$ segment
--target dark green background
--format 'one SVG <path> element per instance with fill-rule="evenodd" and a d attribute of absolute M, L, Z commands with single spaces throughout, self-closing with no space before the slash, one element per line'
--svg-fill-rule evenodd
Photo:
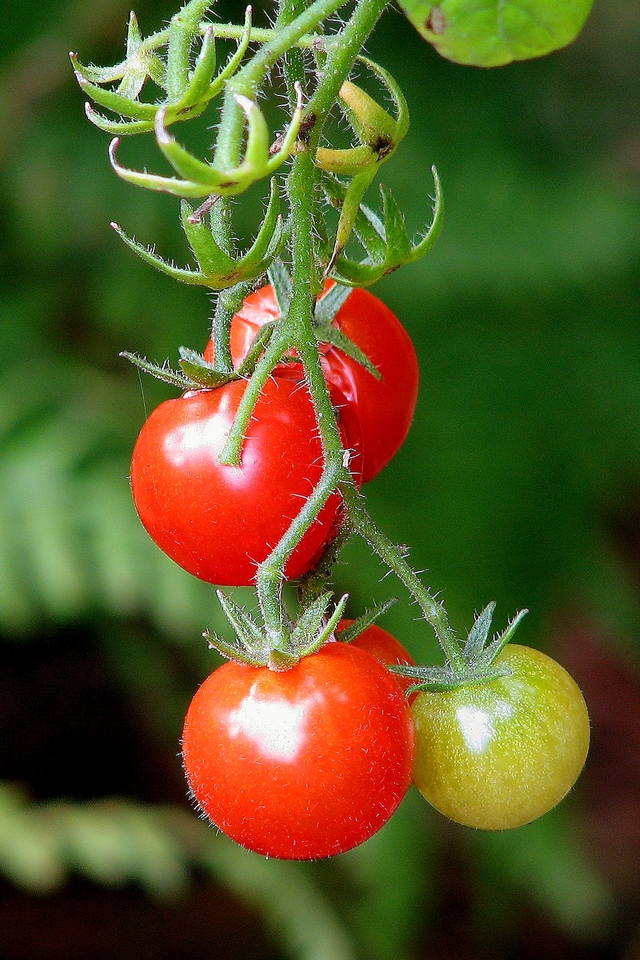
<path fill-rule="evenodd" d="M 429 215 L 430 164 L 437 164 L 445 192 L 446 228 L 427 259 L 388 277 L 374 289 L 402 319 L 417 346 L 422 375 L 419 408 L 403 451 L 368 489 L 370 510 L 393 539 L 410 545 L 413 562 L 445 601 L 456 629 L 467 630 L 476 611 L 493 598 L 499 627 L 521 606 L 531 610 L 518 636 L 560 657 L 582 684 L 593 717 L 593 747 L 584 776 L 568 801 L 538 823 L 507 834 L 483 835 L 444 822 L 413 791 L 385 830 L 363 847 L 332 862 L 305 866 L 262 861 L 238 850 L 187 814 L 195 833 L 153 819 L 160 803 L 188 811 L 177 752 L 183 711 L 193 689 L 216 662 L 199 636 L 204 628 L 224 630 L 212 588 L 192 580 L 151 545 L 136 519 L 128 488 L 128 456 L 146 412 L 172 391 L 138 374 L 117 356 L 123 348 L 174 361 L 181 343 L 201 350 L 208 336 L 208 295 L 161 277 L 136 259 L 107 227 L 111 220 L 180 263 L 187 261 L 174 199 L 146 194 L 117 180 L 106 163 L 107 136 L 87 124 L 66 55 L 73 48 L 85 63 L 119 60 L 128 9 L 121 0 L 8 0 L 0 51 L 0 497 L 0 779 L 14 785 L 0 793 L 0 952 L 7 957 L 293 957 L 297 960 L 382 960 L 557 957 L 638 959 L 640 882 L 640 327 L 640 11 L 634 0 L 599 2 L 577 43 L 546 58 L 490 71 L 455 66 L 436 56 L 395 9 L 386 14 L 367 50 L 398 78 L 408 99 L 413 126 L 397 154 L 382 172 L 417 233 Z M 401 590 L 361 544 L 353 543 L 337 571 L 337 587 L 352 596 L 352 613 L 396 593 L 402 598 L 383 621 L 421 661 L 434 656 L 433 644 Z M 133 842 L 122 825 L 121 801 L 104 811 L 101 797 L 130 797 L 153 842 Z M 150 32 L 175 11 L 168 2 L 139 4 L 142 32 Z M 153 150 L 131 142 L 125 161 L 154 164 Z M 19 783 L 19 818 L 4 816 Z M 241 6 L 226 3 L 219 16 L 241 19 Z M 241 230 L 257 220 L 258 207 L 237 219 Z M 56 949 L 46 930 L 63 930 Z"/>

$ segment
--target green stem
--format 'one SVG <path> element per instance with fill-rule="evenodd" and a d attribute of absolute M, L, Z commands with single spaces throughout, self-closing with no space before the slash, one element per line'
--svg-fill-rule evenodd
<path fill-rule="evenodd" d="M 346 0 L 315 0 L 288 24 L 281 27 L 271 40 L 264 44 L 254 56 L 235 76 L 231 82 L 234 87 L 234 92 L 251 96 L 270 70 L 280 58 L 297 44 L 301 37 L 312 32 L 324 21 L 335 13 L 339 8 L 345 4 Z M 361 4 L 365 6 L 372 0 L 361 0 Z M 380 0 L 373 0 L 378 4 Z"/>
<path fill-rule="evenodd" d="M 357 499 L 357 491 L 346 460 L 342 441 L 321 364 L 312 320 L 317 286 L 314 241 L 314 204 L 318 174 L 308 150 L 295 156 L 287 181 L 291 218 L 291 239 L 293 294 L 288 316 L 283 318 L 242 400 L 247 402 L 242 417 L 249 415 L 264 380 L 285 350 L 293 347 L 303 364 L 321 439 L 325 464 L 322 478 L 305 505 L 266 561 L 259 568 L 256 580 L 258 595 L 265 628 L 276 646 L 286 644 L 286 619 L 282 603 L 282 578 L 286 560 L 313 522 L 336 486 Z M 329 76 L 325 72 L 307 113 L 316 115 L 317 137 L 343 81 L 348 75 L 355 60 L 388 0 L 362 0 L 342 32 L 334 40 L 328 60 Z M 295 31 L 312 29 L 311 20 L 321 11 L 322 20 L 331 14 L 325 0 L 317 0 L 306 11 L 298 15 L 290 26 L 284 26 L 279 36 L 263 48 L 233 81 L 239 91 L 244 83 L 259 83 L 271 64 L 293 44 Z M 283 0 L 279 16 L 279 23 L 297 11 L 297 0 Z M 300 67 L 299 61 L 289 59 L 286 69 L 289 83 L 296 77 Z M 233 427 L 243 431 L 243 423 L 237 422 Z"/>
<path fill-rule="evenodd" d="M 239 40 L 243 38 L 244 34 L 244 26 L 233 24 L 213 24 L 214 35 L 220 39 Z M 276 36 L 277 28 L 261 28 L 251 27 L 250 42 L 257 42 L 263 44 L 269 42 Z M 317 33 L 309 33 L 301 36 L 296 40 L 293 46 L 304 49 L 312 49 L 317 46 L 319 38 Z M 204 26 L 212 26 L 208 24 Z"/>
<path fill-rule="evenodd" d="M 284 59 L 285 65 L 285 72 L 290 106 L 292 109 L 296 101 L 295 83 L 304 84 L 305 76 L 305 65 L 302 51 L 298 46 L 293 46 L 287 52 Z M 281 0 L 278 16 L 274 28 L 278 30 L 293 22 L 304 9 L 305 4 L 304 0 Z"/>
<path fill-rule="evenodd" d="M 167 91 L 170 99 L 177 102 L 184 92 L 188 84 L 190 64 L 189 57 L 192 39 L 198 31 L 201 18 L 210 4 L 207 0 L 193 0 L 184 7 L 172 18 L 169 30 L 169 41 L 167 61 Z"/>
<path fill-rule="evenodd" d="M 215 368 L 221 372 L 230 373 L 234 370 L 230 347 L 230 328 L 233 317 L 239 310 L 245 297 L 251 290 L 251 283 L 242 283 L 230 288 L 220 291 L 217 296 L 211 331 L 211 335 L 215 350 Z M 239 449 L 237 458 L 239 463 Z"/>
<path fill-rule="evenodd" d="M 287 652 L 287 636 L 285 626 L 285 616 L 282 604 L 282 584 L 286 562 L 306 532 L 315 520 L 337 485 L 341 471 L 341 462 L 337 465 L 327 465 L 319 482 L 305 502 L 304 506 L 267 559 L 258 567 L 256 579 L 257 594 L 263 619 L 268 636 L 274 647 L 282 652 Z"/>
<path fill-rule="evenodd" d="M 431 626 L 442 649 L 450 665 L 457 674 L 465 673 L 466 665 L 459 641 L 451 627 L 444 606 L 435 599 L 421 581 L 397 547 L 377 526 L 366 510 L 363 499 L 352 483 L 342 490 L 347 509 L 349 520 L 355 531 L 359 533 L 405 586 L 421 608 L 424 618 Z"/>
<path fill-rule="evenodd" d="M 238 94 L 254 99 L 268 72 L 283 55 L 298 43 L 300 38 L 316 29 L 319 24 L 334 13 L 344 4 L 346 0 L 316 0 L 288 25 L 283 27 L 255 53 L 248 63 L 227 82 L 217 139 L 213 166 L 220 169 L 233 169 L 239 163 L 244 123 L 244 116 L 235 99 Z"/>
<path fill-rule="evenodd" d="M 385 9 L 391 0 L 360 0 L 352 16 L 341 32 L 338 39 L 330 41 L 327 45 L 328 55 L 324 64 L 322 77 L 306 108 L 306 114 L 315 116 L 317 121 L 310 138 L 310 148 L 313 152 L 320 136 L 322 124 L 332 107 L 343 83 L 347 78 L 356 59 Z"/>

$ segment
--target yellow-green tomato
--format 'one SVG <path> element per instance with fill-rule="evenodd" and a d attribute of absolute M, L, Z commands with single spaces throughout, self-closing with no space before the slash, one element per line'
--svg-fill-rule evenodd
<path fill-rule="evenodd" d="M 511 674 L 483 683 L 466 684 L 452 691 L 419 693 L 412 706 L 416 735 L 416 750 L 413 779 L 420 792 L 437 810 L 458 823 L 485 830 L 500 830 L 525 825 L 553 808 L 571 788 L 582 770 L 588 751 L 590 730 L 586 703 L 575 681 L 557 662 L 535 649 L 509 644 L 495 662 L 510 667 Z"/>

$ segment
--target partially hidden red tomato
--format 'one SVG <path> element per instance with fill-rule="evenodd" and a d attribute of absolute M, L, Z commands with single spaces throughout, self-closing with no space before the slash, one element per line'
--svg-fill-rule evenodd
<path fill-rule="evenodd" d="M 347 644 L 330 643 L 283 672 L 229 662 L 215 670 L 197 690 L 186 715 L 182 743 L 184 768 L 194 799 L 211 821 L 239 844 L 264 855 L 288 859 L 314 859 L 335 855 L 359 845 L 382 827 L 400 803 L 411 781 L 414 735 L 410 709 L 396 681 L 372 656 Z"/>
<path fill-rule="evenodd" d="M 585 763 L 590 737 L 589 719 L 584 699 L 574 680 L 557 662 L 537 650 L 512 644 L 499 655 L 496 663 L 508 665 L 513 673 L 486 683 L 468 684 L 451 691 L 419 693 L 412 707 L 416 731 L 415 784 L 428 801 L 445 816 L 464 825 L 487 830 L 501 830 L 526 824 L 552 809 L 572 787 Z"/>
<path fill-rule="evenodd" d="M 323 473 L 323 454 L 310 397 L 305 387 L 288 379 L 272 377 L 265 385 L 255 407 L 243 445 L 240 467 L 219 464 L 219 459 L 247 383 L 235 380 L 217 389 L 190 392 L 161 404 L 147 419 L 136 442 L 131 465 L 132 492 L 138 514 L 150 536 L 174 561 L 200 579 L 220 585 L 239 586 L 254 584 L 257 564 L 264 561 L 290 526 Z M 335 535 L 344 508 L 340 494 L 335 490 L 284 566 L 286 579 L 295 579 L 310 569 L 329 540 Z"/>
<path fill-rule="evenodd" d="M 409 431 L 418 395 L 419 372 L 416 354 L 410 337 L 400 322 L 385 304 L 366 290 L 354 289 L 336 315 L 333 325 L 361 349 L 381 375 L 380 380 L 341 350 L 326 343 L 320 344 L 324 372 L 331 394 L 335 391 L 334 404 L 339 409 L 344 400 L 355 409 L 362 433 L 363 457 L 362 478 L 364 483 L 372 480 L 399 450 Z M 230 339 L 232 358 L 236 366 L 244 359 L 257 332 L 266 323 L 271 322 L 280 315 L 272 285 L 266 285 L 248 296 L 232 321 Z M 215 356 L 211 340 L 203 355 L 211 362 Z M 334 285 L 330 280 L 325 290 Z"/>
<path fill-rule="evenodd" d="M 372 624 L 350 642 L 350 645 L 364 650 L 384 665 L 407 665 L 414 666 L 415 662 L 400 642 L 391 634 L 376 624 Z M 400 686 L 403 692 L 416 683 L 416 679 L 396 674 L 391 674 Z M 340 631 L 345 630 L 356 621 L 348 619 L 342 619 L 336 629 L 336 639 L 340 641 Z M 409 696 L 410 704 L 415 699 L 416 693 Z"/>

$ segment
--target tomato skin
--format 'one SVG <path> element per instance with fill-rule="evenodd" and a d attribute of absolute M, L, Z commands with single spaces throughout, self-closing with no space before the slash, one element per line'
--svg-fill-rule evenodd
<path fill-rule="evenodd" d="M 244 443 L 240 468 L 217 463 L 247 383 L 237 380 L 214 390 L 198 390 L 162 403 L 147 419 L 135 445 L 131 468 L 132 493 L 138 514 L 149 535 L 173 560 L 200 579 L 221 585 L 238 586 L 254 584 L 257 564 L 266 558 L 300 510 L 323 473 L 323 457 L 311 400 L 306 389 L 293 381 L 272 377 L 265 385 L 254 410 Z M 342 512 L 342 496 L 334 492 L 287 562 L 284 576 L 294 580 L 313 566 L 317 556 L 334 534 Z"/>
<path fill-rule="evenodd" d="M 555 660 L 532 648 L 511 644 L 500 654 L 496 662 L 509 665 L 514 674 L 482 684 L 470 684 L 449 692 L 419 692 L 412 709 L 416 730 L 416 754 L 413 778 L 418 789 L 435 808 L 451 819 L 465 825 L 486 830 L 502 830 L 524 825 L 552 809 L 573 786 L 584 764 L 588 752 L 590 729 L 586 705 L 576 682 Z"/>
<path fill-rule="evenodd" d="M 409 431 L 417 400 L 419 379 L 418 361 L 411 339 L 400 322 L 384 303 L 366 290 L 357 288 L 353 290 L 337 314 L 333 324 L 360 348 L 381 374 L 382 379 L 378 380 L 360 364 L 337 348 L 325 343 L 320 344 L 322 364 L 331 392 L 343 397 L 356 411 L 362 433 L 363 453 L 363 483 L 372 480 L 399 450 Z M 257 332 L 266 323 L 274 320 L 280 315 L 272 285 L 266 285 L 249 295 L 232 321 L 230 339 L 232 358 L 236 366 L 244 359 Z M 204 352 L 205 359 L 212 361 L 214 356 L 211 340 Z M 330 280 L 324 290 L 334 285 Z M 334 399 L 335 407 L 341 405 Z"/>
<path fill-rule="evenodd" d="M 414 736 L 410 709 L 393 677 L 369 654 L 345 644 L 330 643 L 283 672 L 229 662 L 214 671 L 197 690 L 186 715 L 182 743 L 184 767 L 194 799 L 213 823 L 237 842 L 263 855 L 287 859 L 314 859 L 335 855 L 357 846 L 383 826 L 399 804 L 411 782 Z"/>
<path fill-rule="evenodd" d="M 351 646 L 364 650 L 384 665 L 398 664 L 415 666 L 415 662 L 400 642 L 390 633 L 374 623 L 368 627 L 350 642 Z M 416 679 L 396 674 L 391 674 L 404 692 L 411 686 L 416 683 Z M 336 632 L 336 639 L 340 641 L 340 631 L 345 630 L 356 621 L 348 619 L 343 619 L 339 622 Z M 412 694 L 408 699 L 411 704 L 415 698 L 416 694 Z"/>

